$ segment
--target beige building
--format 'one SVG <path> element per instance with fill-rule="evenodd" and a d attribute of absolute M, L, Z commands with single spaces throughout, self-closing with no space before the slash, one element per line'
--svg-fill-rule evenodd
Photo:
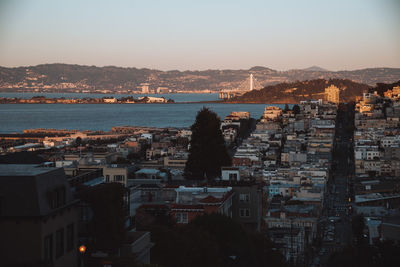
<path fill-rule="evenodd" d="M 337 87 L 333 85 L 328 86 L 330 87 L 325 88 L 325 97 L 327 102 L 336 103 L 334 104 L 339 104 L 340 98 L 340 89 Z"/>
<path fill-rule="evenodd" d="M 133 166 L 121 166 L 116 164 L 112 164 L 107 166 L 103 167 L 103 170 L 104 182 L 108 183 L 112 182 L 116 182 L 121 183 L 126 186 L 127 186 L 128 180 L 132 175 L 134 171 L 134 170 Z"/>
<path fill-rule="evenodd" d="M 75 267 L 78 263 L 78 211 L 77 202 L 73 197 L 64 172 L 62 168 L 42 167 L 35 165 L 0 164 L 0 236 L 1 266 L 36 266 Z"/>
<path fill-rule="evenodd" d="M 182 158 L 164 157 L 164 166 L 168 167 L 177 168 L 185 168 L 185 167 L 187 160 L 188 159 Z"/>
<path fill-rule="evenodd" d="M 141 93 L 144 94 L 148 94 L 149 92 L 149 84 L 147 83 L 142 83 L 140 87 L 141 87 Z"/>
<path fill-rule="evenodd" d="M 117 103 L 117 99 L 113 97 L 109 97 L 111 98 L 103 98 L 104 103 Z"/>

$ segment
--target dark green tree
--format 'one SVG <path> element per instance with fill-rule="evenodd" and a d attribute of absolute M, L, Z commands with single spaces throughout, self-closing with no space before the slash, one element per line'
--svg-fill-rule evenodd
<path fill-rule="evenodd" d="M 75 142 L 76 146 L 80 146 L 82 144 L 82 140 L 81 137 L 77 137 L 75 140 Z"/>
<path fill-rule="evenodd" d="M 221 214 L 213 213 L 199 216 L 185 226 L 177 227 L 167 227 L 161 225 L 152 229 L 152 237 L 155 245 L 152 249 L 152 259 L 154 263 L 167 267 L 172 266 L 233 266 L 252 266 L 256 267 L 267 266 L 283 266 L 284 262 L 284 258 L 278 251 L 274 250 L 273 244 L 262 234 L 255 233 L 249 234 L 239 223 L 228 217 Z"/>
<path fill-rule="evenodd" d="M 390 241 L 386 241 L 384 242 L 377 242 L 372 245 L 366 244 L 357 244 L 356 246 L 352 246 L 346 247 L 342 250 L 332 253 L 329 259 L 328 263 L 328 267 L 340 266 L 343 267 L 382 267 L 380 266 L 391 267 L 398 266 L 400 261 L 400 245 L 394 242 Z"/>
<path fill-rule="evenodd" d="M 93 218 L 89 225 L 89 231 L 92 238 L 92 243 L 88 245 L 88 249 L 93 251 L 100 250 L 112 254 L 116 253 L 117 251 L 122 245 L 125 238 L 125 208 L 124 197 L 126 190 L 122 184 L 118 183 L 106 183 L 91 187 L 84 187 L 79 193 L 79 198 L 86 203 L 89 204 L 93 212 Z"/>
<path fill-rule="evenodd" d="M 297 104 L 293 106 L 292 110 L 294 113 L 296 115 L 300 113 L 300 108 Z"/>
<path fill-rule="evenodd" d="M 289 111 L 290 109 L 288 105 L 289 104 L 285 104 L 284 111 L 285 113 Z"/>
<path fill-rule="evenodd" d="M 140 160 L 141 156 L 139 153 L 138 153 L 132 152 L 134 153 L 130 153 L 127 155 L 127 159 L 131 161 L 135 161 Z"/>
<path fill-rule="evenodd" d="M 111 163 L 114 164 L 129 164 L 131 163 L 130 160 L 127 159 L 123 157 L 117 157 L 117 159 Z"/>
<path fill-rule="evenodd" d="M 192 133 L 188 160 L 185 169 L 185 179 L 202 180 L 206 178 L 210 181 L 221 174 L 221 166 L 227 166 L 231 165 L 231 159 L 226 149 L 224 139 L 220 127 L 220 118 L 213 112 L 207 108 L 203 107 L 197 114 L 195 123 L 191 127 Z"/>

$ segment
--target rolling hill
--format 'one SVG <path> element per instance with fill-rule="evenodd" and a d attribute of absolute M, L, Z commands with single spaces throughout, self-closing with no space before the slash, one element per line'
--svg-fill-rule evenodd
<path fill-rule="evenodd" d="M 377 83 L 391 83 L 400 80 L 400 68 L 373 68 L 350 71 L 328 71 L 316 66 L 301 70 L 279 71 L 264 67 L 258 66 L 245 70 L 214 70 L 192 71 L 180 71 L 176 70 L 164 71 L 142 68 L 126 68 L 111 66 L 101 67 L 64 64 L 45 64 L 36 66 L 9 68 L 0 67 L 0 90 L 16 91 L 22 88 L 42 90 L 43 89 L 49 90 L 54 89 L 61 91 L 84 89 L 88 91 L 105 90 L 115 91 L 124 90 L 136 90 L 141 83 L 146 82 L 150 84 L 150 90 L 160 86 L 167 87 L 172 90 L 208 90 L 215 91 L 235 89 L 246 80 L 251 72 L 259 83 L 263 86 L 300 81 L 322 79 L 326 80 L 333 79 L 346 79 L 373 86 Z"/>

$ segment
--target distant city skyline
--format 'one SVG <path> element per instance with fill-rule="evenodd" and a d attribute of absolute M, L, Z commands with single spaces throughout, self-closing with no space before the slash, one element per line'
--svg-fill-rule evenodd
<path fill-rule="evenodd" d="M 18 1 L 0 0 L 0 66 L 8 67 L 27 66 L 50 63 L 147 68 L 165 70 L 247 69 L 257 65 L 279 70 L 300 69 L 316 66 L 333 71 L 381 67 L 400 67 L 400 1 L 393 0 L 315 1 L 296 1 L 292 0 L 280 1 L 210 1 L 158 1 L 154 0 L 144 1 L 76 1 L 24 0 Z"/>

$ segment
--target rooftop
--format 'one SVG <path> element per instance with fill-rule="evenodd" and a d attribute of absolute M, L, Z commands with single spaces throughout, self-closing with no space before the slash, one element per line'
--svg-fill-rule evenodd
<path fill-rule="evenodd" d="M 44 167 L 38 164 L 0 164 L 0 176 L 33 176 L 38 175 L 52 171 L 57 169 L 59 168 L 51 167 Z"/>
<path fill-rule="evenodd" d="M 232 187 L 192 187 L 178 186 L 180 187 L 175 190 L 178 192 L 190 192 L 194 193 L 198 192 L 211 193 L 226 193 L 232 190 Z"/>
<path fill-rule="evenodd" d="M 400 198 L 400 194 L 381 193 L 369 193 L 371 194 L 356 195 L 355 198 L 355 202 L 358 203 L 373 201 L 383 200 L 385 199 Z"/>
<path fill-rule="evenodd" d="M 142 174 L 140 173 L 147 174 L 155 174 L 155 175 L 160 173 L 161 172 L 157 169 L 141 168 L 143 169 L 141 169 L 137 171 L 136 170 L 136 174 Z"/>

